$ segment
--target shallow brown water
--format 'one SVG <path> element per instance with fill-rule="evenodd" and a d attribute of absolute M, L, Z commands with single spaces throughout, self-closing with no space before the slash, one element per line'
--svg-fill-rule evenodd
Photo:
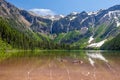
<path fill-rule="evenodd" d="M 120 80 L 120 52 L 114 52 L 88 51 L 44 51 L 42 52 L 25 52 L 13 53 L 8 53 L 12 55 L 0 61 L 0 80 Z"/>

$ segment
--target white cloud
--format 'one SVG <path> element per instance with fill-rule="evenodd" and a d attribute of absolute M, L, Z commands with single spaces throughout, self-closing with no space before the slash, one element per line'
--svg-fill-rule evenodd
<path fill-rule="evenodd" d="M 36 9 L 32 9 L 28 10 L 31 11 L 39 15 L 45 16 L 48 15 L 55 15 L 55 12 L 51 11 L 53 10 L 47 9 L 42 9 L 34 8 Z"/>

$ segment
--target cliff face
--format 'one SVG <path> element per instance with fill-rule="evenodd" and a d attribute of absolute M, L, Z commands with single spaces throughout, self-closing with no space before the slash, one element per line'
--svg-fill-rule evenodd
<path fill-rule="evenodd" d="M 43 17 L 35 16 L 24 10 L 19 9 L 13 5 L 9 3 L 4 0 L 1 0 L 0 3 L 0 16 L 8 19 L 11 20 L 16 23 L 17 26 L 14 26 L 14 22 L 12 26 L 18 28 L 18 29 L 22 30 L 27 29 L 33 29 L 35 31 L 39 31 L 40 28 L 41 30 L 41 32 L 45 33 L 49 33 L 50 29 L 49 31 L 51 23 L 51 20 L 42 18 Z M 36 29 L 36 24 L 36 22 L 38 26 L 37 27 L 39 29 Z M 24 28 L 22 29 L 19 28 Z M 33 28 L 34 26 L 35 28 Z"/>

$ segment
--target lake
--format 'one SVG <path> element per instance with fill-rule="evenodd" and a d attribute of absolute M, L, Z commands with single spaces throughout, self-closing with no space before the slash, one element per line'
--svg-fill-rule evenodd
<path fill-rule="evenodd" d="M 38 52 L 30 51 L 12 52 L 5 53 L 1 53 L 0 56 L 0 80 L 120 80 L 120 52 L 118 51 L 103 51 L 93 50 L 79 51 L 75 50 L 77 51 L 36 51 Z"/>

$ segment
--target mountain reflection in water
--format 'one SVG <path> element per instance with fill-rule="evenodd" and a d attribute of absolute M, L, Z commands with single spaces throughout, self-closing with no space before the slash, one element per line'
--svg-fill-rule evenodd
<path fill-rule="evenodd" d="M 120 52 L 102 51 L 40 51 L 36 52 L 23 52 L 9 53 L 2 55 L 4 57 L 0 57 L 0 80 L 120 80 Z M 7 56 L 8 55 L 10 56 Z"/>

